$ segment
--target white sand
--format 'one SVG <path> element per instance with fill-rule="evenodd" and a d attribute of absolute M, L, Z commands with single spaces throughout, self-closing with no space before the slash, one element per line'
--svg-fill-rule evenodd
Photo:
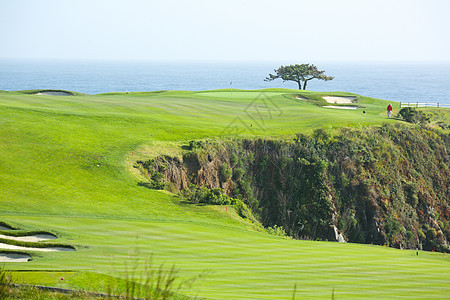
<path fill-rule="evenodd" d="M 0 226 L 0 230 L 11 230 L 11 228 L 5 227 L 1 225 Z"/>
<path fill-rule="evenodd" d="M 8 239 L 12 240 L 28 242 L 37 242 L 52 239 L 56 239 L 56 237 L 52 235 L 48 234 L 39 234 L 27 236 L 22 236 L 18 237 L 5 235 L 0 234 L 0 238 Z"/>
<path fill-rule="evenodd" d="M 357 97 L 340 97 L 330 96 L 326 96 L 322 98 L 328 102 L 328 103 L 343 104 L 349 104 L 353 103 L 353 100 Z"/>
<path fill-rule="evenodd" d="M 5 262 L 28 262 L 31 257 L 31 256 L 26 254 L 12 253 L 0 253 L 0 263 Z"/>
<path fill-rule="evenodd" d="M 350 110 L 354 110 L 359 108 L 356 106 L 322 106 L 325 108 L 343 109 Z"/>
<path fill-rule="evenodd" d="M 302 96 L 299 95 L 295 98 L 302 100 L 306 100 L 308 99 Z"/>
<path fill-rule="evenodd" d="M 27 247 L 12 245 L 1 243 L 0 244 L 0 249 L 19 250 L 38 251 L 45 252 L 64 251 L 75 251 L 74 249 L 66 247 L 53 247 L 39 248 Z"/>
<path fill-rule="evenodd" d="M 60 96 L 72 96 L 72 94 L 68 92 L 60 91 L 44 91 L 42 92 L 36 93 L 36 95 L 43 95 Z"/>

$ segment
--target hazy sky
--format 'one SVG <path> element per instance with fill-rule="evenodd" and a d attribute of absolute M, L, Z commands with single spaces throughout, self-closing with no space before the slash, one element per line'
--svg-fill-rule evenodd
<path fill-rule="evenodd" d="M 221 60 L 284 61 L 303 62 L 312 60 L 331 61 L 361 60 L 366 61 L 422 61 L 431 60 L 450 61 L 450 0 L 269 0 L 232 0 L 212 1 L 193 0 L 187 1 L 167 0 L 161 1 L 141 0 L 0 0 L 0 58 L 106 59 L 185 60 Z"/>

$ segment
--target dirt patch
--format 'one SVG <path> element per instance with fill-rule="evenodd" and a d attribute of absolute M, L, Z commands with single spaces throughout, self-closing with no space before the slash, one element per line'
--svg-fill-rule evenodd
<path fill-rule="evenodd" d="M 0 251 L 0 263 L 7 262 L 28 262 L 31 258 L 31 256 L 27 254 L 17 253 L 1 253 Z"/>
<path fill-rule="evenodd" d="M 22 236 L 16 237 L 18 236 L 12 236 L 4 235 L 0 234 L 0 238 L 8 239 L 12 240 L 28 242 L 37 242 L 47 240 L 56 239 L 57 237 L 53 236 L 55 235 L 47 234 L 38 234 L 26 236 Z"/>

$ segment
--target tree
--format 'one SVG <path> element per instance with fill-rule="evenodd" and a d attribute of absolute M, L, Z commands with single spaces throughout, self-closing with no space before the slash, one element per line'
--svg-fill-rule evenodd
<path fill-rule="evenodd" d="M 269 77 L 265 78 L 265 81 L 271 81 L 280 78 L 284 81 L 294 81 L 298 83 L 299 89 L 302 89 L 302 82 L 303 84 L 303 90 L 306 90 L 306 86 L 308 81 L 314 79 L 324 80 L 327 81 L 335 78 L 332 76 L 327 76 L 324 74 L 325 70 L 318 70 L 316 66 L 312 64 L 294 64 L 296 65 L 282 66 L 277 69 L 274 69 L 275 74 L 269 74 Z"/>

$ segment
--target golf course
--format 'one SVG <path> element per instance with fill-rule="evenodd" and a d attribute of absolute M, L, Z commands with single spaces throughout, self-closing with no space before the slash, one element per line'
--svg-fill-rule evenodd
<path fill-rule="evenodd" d="M 91 95 L 67 91 L 0 91 L 0 267 L 11 272 L 13 283 L 108 293 L 113 283 L 131 281 L 142 282 L 142 276 L 149 269 L 168 271 L 174 266 L 176 273 L 175 284 L 185 283 L 176 291 L 177 295 L 201 299 L 379 299 L 448 299 L 450 294 L 450 256 L 446 253 L 400 249 L 377 245 L 294 239 L 269 233 L 261 224 L 241 217 L 233 206 L 189 203 L 182 195 L 165 190 L 150 189 L 144 184 L 148 179 L 135 167 L 136 161 L 145 161 L 161 156 L 181 157 L 191 141 L 244 139 L 293 140 L 297 134 L 311 135 L 317 129 L 332 132 L 343 128 L 358 129 L 394 124 L 417 126 L 395 118 L 400 110 L 400 103 L 343 92 L 316 92 L 285 89 L 243 90 L 226 89 L 202 91 L 171 91 L 110 93 Z M 393 107 L 393 118 L 386 118 L 386 108 L 390 102 Z M 447 120 L 449 109 L 436 108 Z M 114 294 L 123 292 L 118 288 Z"/>

